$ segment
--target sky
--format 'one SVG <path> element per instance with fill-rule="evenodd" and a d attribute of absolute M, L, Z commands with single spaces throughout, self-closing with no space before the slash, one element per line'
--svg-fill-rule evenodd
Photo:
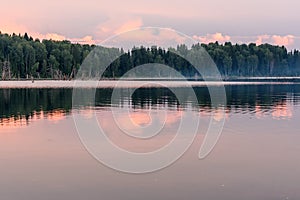
<path fill-rule="evenodd" d="M 170 28 L 183 33 L 202 43 L 205 43 L 217 41 L 221 42 L 230 41 L 234 43 L 245 43 L 256 42 L 257 44 L 268 43 L 279 45 L 284 45 L 291 49 L 295 48 L 300 49 L 300 16 L 299 12 L 300 4 L 299 0 L 276 1 L 272 0 L 212 0 L 208 1 L 196 0 L 174 0 L 170 1 L 154 0 L 130 0 L 126 1 L 108 0 L 51 0 L 17 0 L 11 1 L 1 0 L 0 15 L 0 31 L 3 33 L 27 33 L 35 38 L 62 40 L 67 39 L 74 42 L 89 43 L 99 43 L 107 38 L 119 33 L 142 27 L 157 27 Z"/>

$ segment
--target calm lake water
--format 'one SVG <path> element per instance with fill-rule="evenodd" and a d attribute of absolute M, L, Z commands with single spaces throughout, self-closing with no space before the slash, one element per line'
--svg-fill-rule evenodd
<path fill-rule="evenodd" d="M 198 160 L 199 149 L 203 141 L 212 112 L 218 113 L 218 108 L 211 108 L 208 90 L 204 87 L 194 87 L 198 102 L 187 101 L 179 105 L 173 93 L 164 88 L 143 88 L 136 90 L 132 96 L 127 96 L 126 87 L 117 107 L 129 107 L 131 121 L 140 126 L 144 126 L 150 123 L 149 111 L 154 110 L 160 116 L 160 110 L 167 108 L 165 124 L 167 128 L 164 133 L 149 140 L 133 141 L 121 135 L 119 130 L 114 124 L 110 110 L 112 89 L 97 89 L 95 106 L 72 108 L 72 89 L 0 89 L 0 159 L 1 163 L 0 200 L 62 200 L 79 200 L 83 199 L 96 200 L 141 200 L 171 199 L 240 200 L 262 200 L 300 199 L 299 187 L 300 183 L 300 85 L 296 84 L 267 85 L 226 85 L 227 105 L 219 105 L 226 110 L 226 119 L 222 134 L 217 144 L 209 156 L 202 160 Z M 171 140 L 181 118 L 187 110 L 191 110 L 202 121 L 195 140 L 190 149 L 174 164 L 157 172 L 139 175 L 126 174 L 108 168 L 93 158 L 82 145 L 76 130 L 72 114 L 80 112 L 88 118 L 95 112 L 98 120 L 105 130 L 109 130 L 111 140 L 119 146 L 132 152 L 149 152 L 161 147 Z M 120 115 L 119 120 L 126 127 L 128 117 Z M 181 88 L 183 93 L 186 88 Z"/>

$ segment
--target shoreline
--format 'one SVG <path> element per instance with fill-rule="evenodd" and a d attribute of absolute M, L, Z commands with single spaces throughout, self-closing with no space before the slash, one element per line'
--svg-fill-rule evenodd
<path fill-rule="evenodd" d="M 288 79 L 283 79 L 286 81 L 275 81 L 271 79 L 260 81 L 244 81 L 240 80 L 230 81 L 189 81 L 157 80 L 125 80 L 121 81 L 117 80 L 112 80 L 90 81 L 77 81 L 73 80 L 69 81 L 63 80 L 35 80 L 33 83 L 31 80 L 13 81 L 0 81 L 0 89 L 37 88 L 35 89 L 42 88 L 89 88 L 126 88 L 149 87 L 201 87 L 208 86 L 243 85 L 262 85 L 271 84 L 275 85 L 292 84 L 300 84 L 300 77 L 298 81 L 288 81 Z"/>

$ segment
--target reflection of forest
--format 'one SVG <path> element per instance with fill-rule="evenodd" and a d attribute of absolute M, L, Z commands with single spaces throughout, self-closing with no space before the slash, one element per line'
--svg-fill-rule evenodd
<path fill-rule="evenodd" d="M 72 89 L 0 89 L 0 124 L 18 123 L 26 125 L 28 121 L 42 118 L 55 119 L 62 119 L 66 115 L 71 112 L 72 106 Z M 258 117 L 262 116 L 266 113 L 271 113 L 273 117 L 287 117 L 292 115 L 291 106 L 299 102 L 300 92 L 300 85 L 244 85 L 226 86 L 227 99 L 226 112 L 254 113 Z M 210 105 L 210 99 L 208 89 L 204 87 L 194 88 L 199 102 L 194 102 L 190 101 L 189 95 L 184 88 L 178 88 L 177 91 L 180 95 L 185 97 L 183 105 L 179 105 L 175 95 L 169 89 L 163 88 L 140 88 L 135 91 L 130 99 L 128 89 L 123 89 L 122 93 L 123 95 L 119 102 L 120 106 L 128 104 L 134 109 L 154 108 L 163 106 L 172 109 L 192 107 L 193 109 L 207 114 L 213 110 Z M 96 101 L 95 105 L 98 107 L 106 107 L 111 105 L 111 99 L 112 89 L 98 89 L 96 95 Z"/>
<path fill-rule="evenodd" d="M 0 126 L 5 127 L 13 128 L 14 127 L 19 127 L 28 125 L 31 121 L 36 121 L 40 119 L 47 119 L 47 120 L 55 122 L 60 120 L 65 119 L 67 113 L 63 110 L 55 110 L 47 112 L 42 111 L 36 112 L 32 112 L 28 115 L 24 115 L 14 116 L 4 118 L 0 118 Z"/>

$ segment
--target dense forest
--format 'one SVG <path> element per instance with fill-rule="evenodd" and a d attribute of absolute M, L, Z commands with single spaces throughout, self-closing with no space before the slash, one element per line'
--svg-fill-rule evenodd
<path fill-rule="evenodd" d="M 30 78 L 69 79 L 73 78 L 86 57 L 95 47 L 95 45 L 84 45 L 71 43 L 70 41 L 59 41 L 34 39 L 27 34 L 21 35 L 11 34 L 13 35 L 3 34 L 0 31 L 0 72 L 2 80 Z M 220 71 L 223 77 L 238 77 L 242 76 L 246 77 L 261 76 L 300 76 L 300 52 L 297 50 L 289 51 L 283 46 L 276 46 L 268 44 L 257 45 L 253 43 L 249 44 L 233 44 L 229 42 L 222 44 L 217 42 L 208 44 L 194 44 L 190 50 L 184 45 L 179 45 L 175 50 L 181 54 L 189 54 L 194 49 L 203 47 L 213 59 Z M 177 70 L 186 76 L 192 78 L 198 75 L 194 68 L 187 61 L 176 55 L 169 50 L 156 47 L 147 48 L 143 47 L 139 47 L 125 53 L 122 49 L 116 49 L 123 55 L 116 60 L 106 72 L 105 76 L 110 78 L 119 77 L 129 70 L 137 66 L 148 63 L 158 63 L 167 65 Z"/>

